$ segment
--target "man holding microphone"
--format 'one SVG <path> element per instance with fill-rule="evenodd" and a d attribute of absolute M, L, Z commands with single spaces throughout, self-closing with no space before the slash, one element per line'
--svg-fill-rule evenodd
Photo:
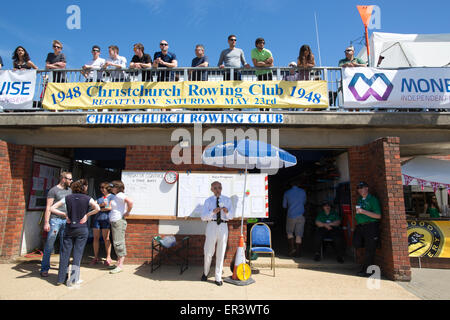
<path fill-rule="evenodd" d="M 234 216 L 231 199 L 228 197 L 221 195 L 222 190 L 222 186 L 220 182 L 216 181 L 211 184 L 211 190 L 214 195 L 205 200 L 201 216 L 202 221 L 207 221 L 205 236 L 206 236 L 204 248 L 204 273 L 201 278 L 202 281 L 207 281 L 207 277 L 209 273 L 212 257 L 216 250 L 215 277 L 215 284 L 219 286 L 223 285 L 222 278 L 223 265 L 228 237 L 228 227 L 227 222 L 235 217 Z M 216 242 L 217 244 L 217 251 L 216 248 Z"/>

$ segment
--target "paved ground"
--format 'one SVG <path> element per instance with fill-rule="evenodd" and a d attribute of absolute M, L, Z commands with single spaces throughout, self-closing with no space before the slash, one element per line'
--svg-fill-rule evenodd
<path fill-rule="evenodd" d="M 50 274 L 49 278 L 41 278 L 39 274 L 40 260 L 24 261 L 13 264 L 0 264 L 0 300 L 13 299 L 65 299 L 70 300 L 75 299 L 104 300 L 106 292 L 109 300 L 119 299 L 132 300 L 146 299 L 169 300 L 179 299 L 184 300 L 282 300 L 301 299 L 324 300 L 331 299 L 346 300 L 350 299 L 361 300 L 379 300 L 383 299 L 394 300 L 437 299 L 444 297 L 437 292 L 431 291 L 423 292 L 419 290 L 425 280 L 419 277 L 428 274 L 421 271 L 417 272 L 418 278 L 408 285 L 382 279 L 378 289 L 369 289 L 368 284 L 375 284 L 370 280 L 355 276 L 355 266 L 351 264 L 342 265 L 337 270 L 335 264 L 327 263 L 307 270 L 308 264 L 303 264 L 303 268 L 285 267 L 276 269 L 276 277 L 272 277 L 271 271 L 265 268 L 251 276 L 256 282 L 248 286 L 236 286 L 226 283 L 221 288 L 215 285 L 211 276 L 208 282 L 199 281 L 202 271 L 202 267 L 192 266 L 180 276 L 177 266 L 163 266 L 152 274 L 149 265 L 126 265 L 124 272 L 112 276 L 105 267 L 82 264 L 81 277 L 84 281 L 79 288 L 69 288 L 65 286 L 55 286 L 58 265 L 57 258 L 52 257 Z M 442 270 L 448 272 L 438 275 L 441 279 L 450 275 L 450 270 Z M 230 276 L 231 272 L 229 268 L 225 268 L 224 277 Z M 417 270 L 413 270 L 413 278 L 416 274 Z"/>

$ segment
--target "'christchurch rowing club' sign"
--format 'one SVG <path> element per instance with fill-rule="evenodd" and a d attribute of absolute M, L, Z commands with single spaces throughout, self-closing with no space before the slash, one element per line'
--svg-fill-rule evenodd
<path fill-rule="evenodd" d="M 107 114 L 95 113 L 86 116 L 86 123 L 89 124 L 170 124 L 283 124 L 283 114 L 263 114 L 257 113 L 243 114 L 223 113 L 219 114 L 215 113 L 208 113 L 172 114 L 163 113 L 145 114 L 133 113 Z"/>

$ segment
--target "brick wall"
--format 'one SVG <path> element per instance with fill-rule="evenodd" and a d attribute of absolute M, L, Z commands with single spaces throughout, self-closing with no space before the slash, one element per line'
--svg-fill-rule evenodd
<path fill-rule="evenodd" d="M 143 170 L 152 171 L 167 170 L 184 171 L 188 170 L 195 171 L 224 171 L 236 171 L 236 169 L 221 168 L 199 164 L 188 164 L 174 165 L 171 158 L 172 146 L 128 146 L 126 152 L 126 161 L 125 170 Z M 127 248 L 126 263 L 145 263 L 151 261 L 151 239 L 158 234 L 159 220 L 152 220 L 144 219 L 140 220 L 130 219 L 128 223 L 126 236 Z M 238 246 L 240 231 L 240 221 L 236 220 L 228 223 L 229 233 L 228 242 L 224 264 L 225 267 L 229 266 Z M 203 265 L 203 248 L 205 239 L 205 235 L 190 235 L 190 247 L 189 264 Z M 191 146 L 191 162 L 194 163 L 194 155 L 201 156 L 202 149 L 198 149 L 196 154 Z M 181 241 L 186 235 L 175 235 L 179 246 Z M 244 223 L 244 236 L 246 236 L 246 226 Z M 213 256 L 213 265 L 215 260 Z"/>
<path fill-rule="evenodd" d="M 350 178 L 352 197 L 352 204 L 353 216 L 355 213 L 355 206 L 358 196 L 356 186 L 359 181 L 366 181 L 369 185 L 369 192 L 373 194 L 379 199 L 382 208 L 381 231 L 381 248 L 377 250 L 376 263 L 381 266 L 382 273 L 390 279 L 404 281 L 411 281 L 410 261 L 408 256 L 407 237 L 407 228 L 405 211 L 404 207 L 403 190 L 401 175 L 400 152 L 399 146 L 400 140 L 396 137 L 380 138 L 368 145 L 350 148 L 349 153 L 349 160 Z M 361 259 L 363 252 L 358 252 L 358 258 Z"/>
<path fill-rule="evenodd" d="M 22 236 L 23 224 L 31 178 L 33 149 L 29 146 L 15 145 L 0 141 L 0 261 L 7 261 L 19 255 Z"/>

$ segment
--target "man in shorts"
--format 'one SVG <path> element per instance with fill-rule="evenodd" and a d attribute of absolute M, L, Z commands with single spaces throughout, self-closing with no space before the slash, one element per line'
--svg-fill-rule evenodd
<path fill-rule="evenodd" d="M 283 208 L 287 209 L 286 230 L 288 242 L 288 252 L 291 257 L 295 256 L 300 257 L 301 255 L 301 247 L 305 221 L 304 212 L 305 214 L 306 194 L 304 189 L 300 188 L 300 184 L 297 182 L 293 182 L 290 189 L 285 192 L 283 198 Z"/>

